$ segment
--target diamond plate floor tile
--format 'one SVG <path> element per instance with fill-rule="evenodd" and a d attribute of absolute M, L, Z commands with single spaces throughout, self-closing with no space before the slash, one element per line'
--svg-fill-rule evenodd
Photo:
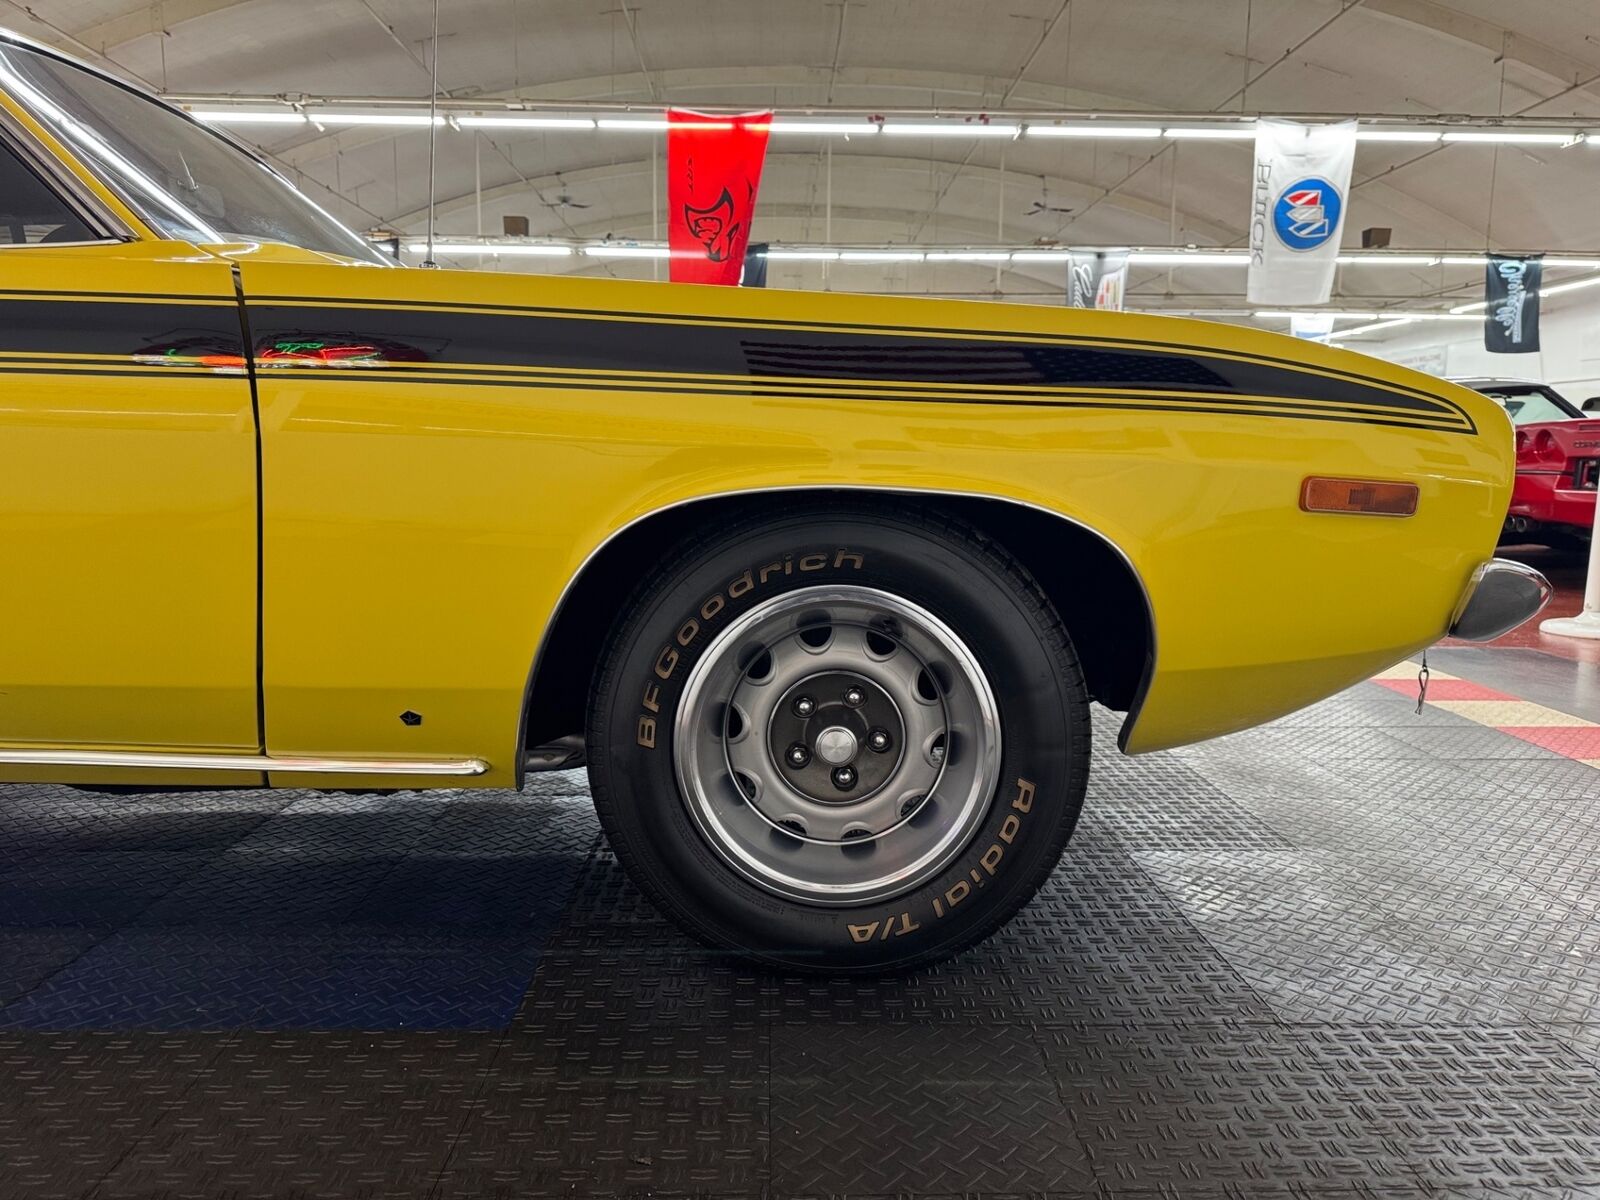
<path fill-rule="evenodd" d="M 1318 850 L 1228 851 L 1189 852 L 1156 850 L 1136 852 L 1135 861 L 1175 906 L 1192 920 L 1202 924 L 1215 919 L 1303 921 L 1309 924 L 1349 922 L 1358 925 L 1375 918 L 1368 890 L 1371 881 L 1361 874 L 1352 855 Z"/>
<path fill-rule="evenodd" d="M 1600 770 L 1569 758 L 1553 756 L 1518 761 L 1513 771 L 1508 772 L 1503 762 L 1490 759 L 1462 759 L 1459 764 L 1471 772 L 1491 781 L 1505 782 L 1519 801 L 1550 799 L 1570 799 L 1600 802 Z"/>
<path fill-rule="evenodd" d="M 1415 929 L 1384 927 L 1361 929 L 1331 925 L 1313 926 L 1303 922 L 1214 922 L 1204 926 L 1207 939 L 1282 1021 L 1303 1025 L 1390 1023 L 1402 1025 L 1481 1025 L 1529 1023 L 1531 1016 L 1515 996 L 1516 984 L 1501 977 L 1470 971 L 1451 958 L 1433 953 L 1415 937 Z"/>
<path fill-rule="evenodd" d="M 904 1026 L 891 1031 L 863 1028 L 839 1031 L 824 1025 L 774 1029 L 772 1075 L 773 1189 L 786 1194 L 1000 1193 L 1087 1191 L 1094 1183 L 1086 1156 L 1029 1032 L 1023 1028 L 983 1030 L 954 1041 L 936 1027 Z M 911 1146 L 916 1153 L 894 1153 L 894 1148 Z"/>
<path fill-rule="evenodd" d="M 1433 757 L 1432 753 L 1387 728 L 1367 726 L 1313 726 L 1279 723 L 1256 728 L 1177 750 L 1176 754 L 1187 761 L 1220 758 L 1255 758 L 1273 761 L 1286 757 L 1306 758 L 1330 766 L 1351 759 L 1367 761 L 1412 760 Z M 1444 733 L 1445 729 L 1435 726 L 1401 727 L 1395 728 L 1413 733 Z"/>
<path fill-rule="evenodd" d="M 387 936 L 372 932 L 238 934 L 229 930 L 122 932 L 112 935 L 15 1002 L 0 1009 L 0 1028 L 161 1030 L 257 1028 L 268 1029 L 492 1029 L 507 1025 L 538 963 L 540 943 L 522 938 Z"/>
<path fill-rule="evenodd" d="M 426 1193 L 442 1171 L 462 1122 L 473 1113 L 483 1078 L 498 1041 L 498 1035 L 431 1035 L 241 1034 L 216 1057 L 206 1077 L 177 1101 L 167 1116 L 108 1176 L 98 1195 L 118 1197 L 182 1194 L 321 1198 Z"/>
<path fill-rule="evenodd" d="M 49 1200 L 81 1196 L 107 1174 L 206 1074 L 231 1035 L 112 1035 L 99 1033 L 58 1036 L 0 1036 L 0 1194 L 11 1200 Z"/>
<path fill-rule="evenodd" d="M 0 870 L 0 920 L 8 927 L 55 927 L 114 928 L 132 920 L 197 873 L 214 854 L 209 850 L 183 851 L 70 851 L 33 857 Z"/>
<path fill-rule="evenodd" d="M 1453 801 L 1468 798 L 1512 800 L 1518 795 L 1513 780 L 1504 773 L 1479 773 L 1461 761 L 1452 762 L 1430 757 L 1384 761 L 1355 759 L 1326 760 L 1318 764 L 1335 777 L 1348 796 L 1385 796 L 1400 804 L 1438 800 Z"/>
<path fill-rule="evenodd" d="M 609 1029 L 594 1033 L 559 1023 L 546 1026 L 520 1025 L 503 1036 L 494 1064 L 498 1076 L 530 1084 L 540 1082 L 703 1082 L 719 1087 L 765 1087 L 771 1054 L 767 1024 L 677 1027 L 664 1024 Z"/>
<path fill-rule="evenodd" d="M 1091 794 L 1086 801 L 1082 824 L 1089 830 L 1100 829 L 1125 846 L 1142 849 L 1200 849 L 1289 847 L 1290 842 L 1244 806 L 1232 800 L 1192 771 L 1182 768 L 1171 772 L 1172 778 L 1110 797 Z"/>
<path fill-rule="evenodd" d="M 308 855 L 295 851 L 229 849 L 197 865 L 193 873 L 129 923 L 142 927 L 193 927 L 240 930 L 301 929 L 335 924 L 344 919 L 363 897 L 401 865 L 401 857 L 382 857 L 361 852 Z"/>
<path fill-rule="evenodd" d="M 1590 1023 L 1565 1023 L 1553 1024 L 1548 1027 L 1554 1036 L 1573 1049 L 1577 1055 L 1600 1067 L 1600 1020 Z"/>
<path fill-rule="evenodd" d="M 1523 767 L 1508 768 L 1502 760 L 1551 762 L 1561 760 L 1561 755 L 1496 729 L 1465 721 L 1460 726 L 1399 726 L 1386 731 L 1389 736 L 1416 747 L 1427 755 L 1451 761 L 1462 760 L 1492 760 L 1501 764 L 1499 769 L 1522 771 Z"/>
<path fill-rule="evenodd" d="M 1101 1179 L 1114 1189 L 1132 1186 L 1296 1185 L 1307 1188 L 1403 1189 L 1420 1185 L 1593 1186 L 1600 1181 L 1600 1072 L 1577 1062 L 1552 1036 L 1529 1030 L 1252 1029 L 1139 1031 L 1102 1029 L 1048 1031 L 1042 1034 L 1048 1061 Z"/>
<path fill-rule="evenodd" d="M 498 1196 L 559 1195 L 573 1192 L 659 1194 L 763 1193 L 768 1183 L 768 1043 L 764 1028 L 726 1030 L 641 1028 L 591 1036 L 560 1028 L 523 1027 L 506 1035 L 484 1079 L 481 1098 L 464 1126 L 439 1189 L 443 1196 Z"/>
<path fill-rule="evenodd" d="M 7 929 L 0 926 L 0 1007 L 25 994 L 78 958 L 105 936 L 103 932 L 80 929 Z"/>
<path fill-rule="evenodd" d="M 375 857 L 401 857 L 429 838 L 433 827 L 452 804 L 460 801 L 461 792 L 442 791 L 437 793 L 398 792 L 385 795 L 364 795 L 308 792 L 293 792 L 294 800 L 234 845 L 237 849 L 249 851 L 275 851 L 306 856 L 348 857 L 353 850 Z"/>
<path fill-rule="evenodd" d="M 1536 889 L 1485 862 L 1462 865 L 1391 854 L 1157 852 L 1138 855 L 1140 863 L 1180 905 L 1213 948 L 1286 1020 L 1297 1022 L 1524 1022 L 1584 1018 L 1597 1001 L 1591 949 L 1598 935 L 1585 919 L 1559 907 Z"/>
<path fill-rule="evenodd" d="M 44 785 L 0 785 L 0 852 L 19 847 L 70 850 L 190 850 L 231 845 L 294 800 L 291 793 L 249 792 L 192 792 L 131 795 L 94 793 Z"/>

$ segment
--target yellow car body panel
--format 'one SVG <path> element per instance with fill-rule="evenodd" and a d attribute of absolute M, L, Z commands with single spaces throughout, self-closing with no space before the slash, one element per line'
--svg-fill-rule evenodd
<path fill-rule="evenodd" d="M 1132 564 L 1150 604 L 1155 643 L 1150 672 L 1124 738 L 1130 753 L 1166 748 L 1257 724 L 1327 696 L 1441 637 L 1474 569 L 1492 553 L 1512 485 L 1512 435 L 1505 413 L 1485 396 L 1370 358 L 1251 329 L 1151 316 L 880 296 L 801 293 L 466 272 L 363 269 L 288 248 L 162 243 L 47 137 L 40 137 L 126 220 L 137 241 L 73 249 L 17 247 L 0 250 L 0 296 L 76 320 L 73 352 L 13 364 L 0 417 L 0 490 L 14 587 L 0 596 L 8 660 L 0 693 L 0 745 L 252 750 L 275 757 L 484 760 L 485 772 L 447 785 L 507 786 L 519 780 L 521 714 L 531 671 L 562 597 L 585 563 L 619 531 L 652 514 L 708 498 L 796 488 L 989 497 L 1042 509 L 1099 534 Z M 1413 481 L 1421 495 L 1413 517 L 1311 514 L 1298 505 L 1307 475 Z M 2 766 L 0 778 L 190 783 L 194 772 Z M 1152 382 L 1059 382 L 1076 354 L 1179 372 Z M 111 311 L 145 315 L 141 340 L 88 338 Z M 272 785 L 353 786 L 350 776 L 273 770 Z M 250 343 L 218 352 L 242 296 Z M 378 772 L 354 786 L 417 786 L 419 779 Z M 210 341 L 189 334 L 203 312 Z M 1245 379 L 1222 388 L 1194 378 Z"/>
<path fill-rule="evenodd" d="M 245 262 L 243 278 L 254 330 L 360 341 L 421 310 L 444 332 L 526 308 L 529 327 L 553 315 L 603 324 L 607 336 L 694 338 L 713 328 L 746 340 L 794 329 L 926 330 L 930 343 L 974 347 L 1073 338 L 1205 346 L 1219 355 L 1289 357 L 1308 371 L 1348 372 L 1446 397 L 1478 427 L 1472 432 L 1157 406 L 1060 409 L 999 402 L 980 384 L 961 399 L 856 398 L 838 379 L 804 380 L 783 397 L 673 371 L 626 379 L 606 370 L 530 373 L 483 363 L 471 379 L 426 361 L 389 369 L 287 367 L 258 371 L 263 430 L 267 745 L 276 753 L 481 754 L 495 769 L 480 782 L 506 783 L 527 674 L 560 596 L 586 559 L 615 532 L 649 513 L 712 496 L 783 489 L 842 488 L 989 496 L 1047 509 L 1099 533 L 1129 558 L 1148 592 L 1157 636 L 1155 668 L 1126 744 L 1134 752 L 1172 746 L 1260 723 L 1332 693 L 1442 636 L 1473 569 L 1491 553 L 1509 492 L 1512 438 L 1506 416 L 1488 399 L 1368 358 L 1246 329 L 1170 319 L 985 304 L 430 271 L 355 271 L 335 266 Z M 1307 514 L 1298 504 L 1307 474 L 1415 481 L 1422 491 L 1416 517 Z M 395 720 L 404 709 L 428 714 L 417 728 Z"/>
<path fill-rule="evenodd" d="M 117 301 L 118 294 L 183 294 L 167 303 L 170 324 L 153 335 L 238 319 L 235 284 L 228 266 L 191 248 L 151 241 L 120 246 L 12 248 L 0 260 L 0 308 L 5 314 L 8 350 L 0 353 L 0 521 L 9 586 L 0 589 L 0 725 L 6 745 L 252 750 L 259 747 L 257 695 L 255 430 L 250 384 L 244 373 L 145 367 L 128 355 L 97 353 L 100 332 L 62 348 L 53 335 L 68 325 L 97 324 L 110 338 L 131 320 L 142 329 L 138 306 Z"/>

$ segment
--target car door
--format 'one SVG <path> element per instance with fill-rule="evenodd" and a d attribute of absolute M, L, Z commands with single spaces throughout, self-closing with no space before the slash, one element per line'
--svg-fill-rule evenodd
<path fill-rule="evenodd" d="M 259 752 L 261 745 L 257 691 L 257 442 L 238 300 L 231 264 L 179 242 L 123 240 L 92 227 L 36 146 L 0 121 L 0 565 L 0 746 L 16 755 L 0 771 L 5 779 L 52 779 L 59 768 L 13 764 L 38 749 L 37 761 L 78 750 Z M 145 773 L 62 767 L 74 780 L 138 781 Z M 257 773 L 210 773 L 209 783 L 258 783 Z"/>

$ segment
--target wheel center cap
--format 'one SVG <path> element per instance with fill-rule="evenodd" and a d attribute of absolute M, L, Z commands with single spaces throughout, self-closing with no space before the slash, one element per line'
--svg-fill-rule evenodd
<path fill-rule="evenodd" d="M 852 731 L 842 726 L 830 726 L 817 735 L 814 748 L 816 756 L 831 766 L 841 766 L 851 762 L 855 758 L 858 747 L 857 738 Z"/>

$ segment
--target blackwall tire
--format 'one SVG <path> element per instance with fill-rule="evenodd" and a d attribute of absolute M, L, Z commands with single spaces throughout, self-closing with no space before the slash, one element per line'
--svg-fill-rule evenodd
<path fill-rule="evenodd" d="M 1090 739 L 1086 689 L 1076 654 L 1052 606 L 1018 563 L 972 527 L 897 503 L 878 506 L 814 506 L 751 518 L 678 545 L 632 597 L 601 658 L 587 733 L 593 796 L 612 847 L 636 883 L 684 929 L 710 945 L 783 968 L 837 972 L 897 969 L 941 959 L 990 935 L 1027 902 L 1056 864 L 1079 814 L 1087 778 Z"/>

